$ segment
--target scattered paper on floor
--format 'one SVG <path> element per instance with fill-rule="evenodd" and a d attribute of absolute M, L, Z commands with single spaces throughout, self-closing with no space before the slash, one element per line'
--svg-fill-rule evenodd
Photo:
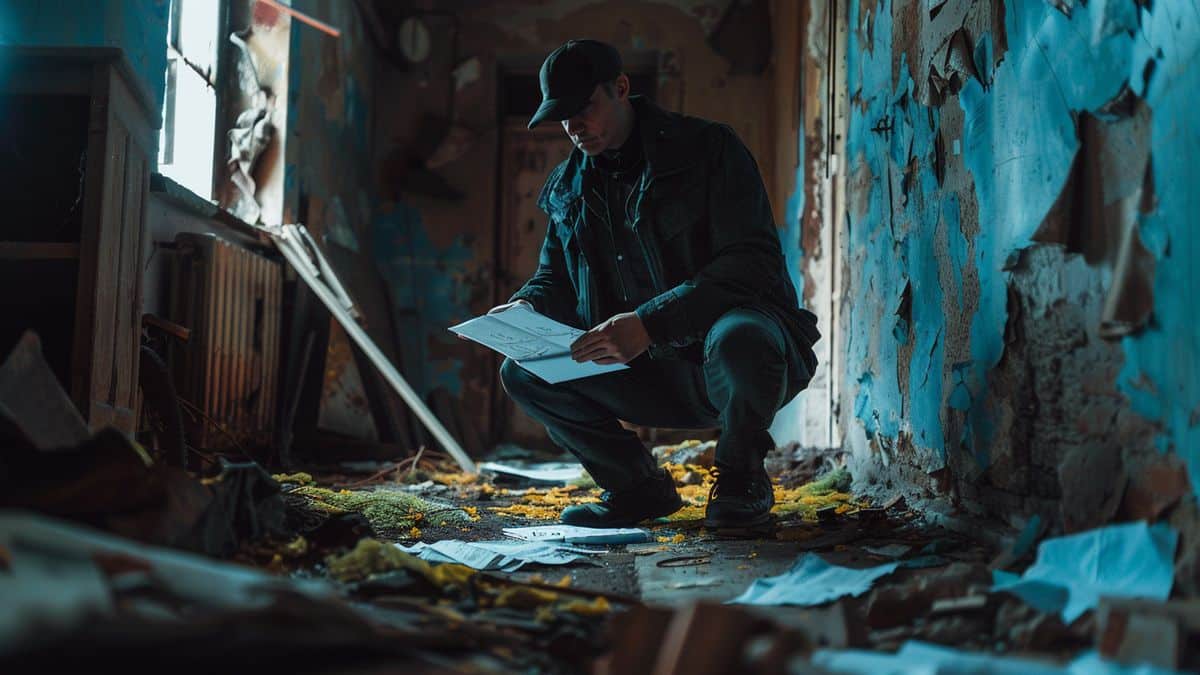
<path fill-rule="evenodd" d="M 554 543 L 497 541 L 469 542 L 454 540 L 443 540 L 429 544 L 419 543 L 412 546 L 395 545 L 400 549 L 432 563 L 454 562 L 482 571 L 495 570 L 509 572 L 514 571 L 527 564 L 563 565 L 586 559 L 587 555 L 599 552 L 588 549 Z"/>
<path fill-rule="evenodd" d="M 502 532 L 507 536 L 527 541 L 558 541 L 568 543 L 591 544 L 621 544 L 650 542 L 651 538 L 650 531 L 640 528 L 591 528 L 563 525 L 548 525 L 529 527 L 505 528 Z"/>
<path fill-rule="evenodd" d="M 1012 593 L 1039 610 L 1046 612 L 1060 612 L 1064 622 L 1069 624 L 1089 609 L 1095 608 L 1101 596 L 1146 598 L 1156 600 L 1167 600 L 1173 586 L 1174 560 L 1179 534 L 1164 522 L 1150 527 L 1144 522 L 1108 526 L 1076 534 L 1043 541 L 1039 546 L 1036 562 L 1020 576 L 1004 572 L 996 572 L 994 590 Z"/>
<path fill-rule="evenodd" d="M 868 591 L 877 580 L 895 571 L 899 564 L 895 562 L 868 568 L 857 569 L 833 565 L 814 553 L 804 553 L 789 571 L 779 576 L 758 579 L 741 595 L 728 602 L 732 604 L 812 606 L 817 605 L 845 596 L 858 596 Z"/>
<path fill-rule="evenodd" d="M 518 477 L 537 483 L 545 483 L 563 485 L 580 479 L 584 474 L 584 470 L 581 464 L 568 462 L 548 462 L 519 465 L 515 465 L 496 462 L 486 462 L 479 465 L 480 470 L 490 471 L 494 473 Z"/>

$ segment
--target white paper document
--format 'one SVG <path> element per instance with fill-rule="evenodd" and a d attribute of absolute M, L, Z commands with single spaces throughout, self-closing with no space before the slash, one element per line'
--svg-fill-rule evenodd
<path fill-rule="evenodd" d="M 587 555 L 604 552 L 557 543 L 497 541 L 467 542 L 456 540 L 442 540 L 430 544 L 418 543 L 412 546 L 394 545 L 399 549 L 433 563 L 458 563 L 480 570 L 514 571 L 529 563 L 547 565 L 565 565 L 585 559 Z"/>
<path fill-rule="evenodd" d="M 640 528 L 592 528 L 564 525 L 541 526 L 510 528 L 503 529 L 504 535 L 527 541 L 553 541 L 583 544 L 621 544 L 646 542 L 651 540 L 650 531 Z"/>
<path fill-rule="evenodd" d="M 488 347 L 514 360 L 522 367 L 550 383 L 556 383 L 626 369 L 624 364 L 601 365 L 593 362 L 577 363 L 570 357 L 570 346 L 584 331 L 553 320 L 523 305 L 516 305 L 502 312 L 477 317 L 451 327 L 452 332 Z"/>
<path fill-rule="evenodd" d="M 478 465 L 481 470 L 522 478 L 535 483 L 540 483 L 564 485 L 582 478 L 584 474 L 583 466 L 576 462 L 551 462 L 535 463 L 518 466 L 497 462 L 485 462 Z"/>

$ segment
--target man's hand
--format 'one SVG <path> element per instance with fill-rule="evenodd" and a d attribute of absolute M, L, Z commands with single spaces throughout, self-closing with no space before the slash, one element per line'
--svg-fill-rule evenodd
<path fill-rule="evenodd" d="M 519 299 L 512 302 L 496 306 L 487 312 L 488 315 L 499 313 L 518 305 L 523 305 L 533 310 L 532 304 L 527 301 L 522 299 Z M 459 339 L 465 341 L 471 341 L 464 336 L 455 334 Z"/>
<path fill-rule="evenodd" d="M 652 341 L 639 317 L 633 312 L 616 315 L 582 335 L 571 346 L 571 356 L 577 362 L 593 361 L 601 365 L 624 364 L 632 360 L 647 350 Z"/>
<path fill-rule="evenodd" d="M 490 315 L 502 312 L 518 305 L 523 305 L 533 310 L 532 304 L 527 301 L 522 299 L 519 299 L 512 302 L 496 306 L 488 311 L 487 314 Z"/>

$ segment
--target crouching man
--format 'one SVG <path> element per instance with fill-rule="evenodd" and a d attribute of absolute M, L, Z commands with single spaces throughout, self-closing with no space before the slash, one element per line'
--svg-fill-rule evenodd
<path fill-rule="evenodd" d="M 630 82 L 614 47 L 590 40 L 570 41 L 549 55 L 539 72 L 543 101 L 528 125 L 557 120 L 575 146 L 570 156 L 550 173 L 538 201 L 550 218 L 537 271 L 499 312 L 519 302 L 562 322 L 590 329 L 571 346 L 575 361 L 629 365 L 629 369 L 556 384 L 547 383 L 506 359 L 500 373 L 505 390 L 527 414 L 545 426 L 552 441 L 574 454 L 605 492 L 600 503 L 570 506 L 561 513 L 562 523 L 593 527 L 620 527 L 671 514 L 683 505 L 670 476 L 658 466 L 635 433 L 624 428 L 618 420 L 644 426 L 682 428 L 721 427 L 716 456 L 716 482 L 706 508 L 706 527 L 750 527 L 768 522 L 775 498 L 762 461 L 775 443 L 767 431 L 777 411 L 808 385 L 817 363 L 811 347 L 819 338 L 813 314 L 799 307 L 761 177 L 753 157 L 728 126 L 666 111 L 630 92 Z"/>

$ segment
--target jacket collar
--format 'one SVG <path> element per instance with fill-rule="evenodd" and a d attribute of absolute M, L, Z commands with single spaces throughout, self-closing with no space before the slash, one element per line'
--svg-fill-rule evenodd
<path fill-rule="evenodd" d="M 630 100 L 638 117 L 648 173 L 645 184 L 649 185 L 657 177 L 679 172 L 702 160 L 702 144 L 694 142 L 688 119 L 682 115 L 664 110 L 642 96 L 632 96 Z M 589 164 L 583 152 L 574 147 L 557 179 L 549 189 L 548 202 L 552 207 L 564 208 L 583 194 L 583 175 Z"/>

